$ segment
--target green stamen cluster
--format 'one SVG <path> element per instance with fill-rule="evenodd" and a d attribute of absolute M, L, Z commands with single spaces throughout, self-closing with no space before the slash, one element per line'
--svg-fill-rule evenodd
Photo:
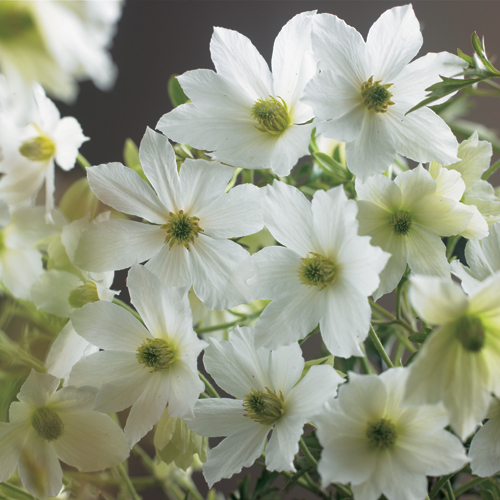
<path fill-rule="evenodd" d="M 64 425 L 61 419 L 56 412 L 46 407 L 38 408 L 33 412 L 31 418 L 31 425 L 42 439 L 49 441 L 53 441 L 59 439 L 62 435 L 64 431 Z"/>
<path fill-rule="evenodd" d="M 404 211 L 399 211 L 391 217 L 390 222 L 391 226 L 393 226 L 394 231 L 396 235 L 407 235 L 411 227 L 412 223 L 411 217 L 409 213 Z"/>
<path fill-rule="evenodd" d="M 203 232 L 198 223 L 200 219 L 197 217 L 191 217 L 181 210 L 177 213 L 169 213 L 170 218 L 168 222 L 160 227 L 166 231 L 165 243 L 169 241 L 169 249 L 175 244 L 178 244 L 190 250 L 190 244 L 194 242 L 195 238 L 198 237 L 198 233 Z"/>
<path fill-rule="evenodd" d="M 91 281 L 86 281 L 84 284 L 75 289 L 70 292 L 68 301 L 72 308 L 80 308 L 89 303 L 100 301 L 95 282 Z"/>
<path fill-rule="evenodd" d="M 386 113 L 388 106 L 395 104 L 390 100 L 393 94 L 387 90 L 394 84 L 387 84 L 381 85 L 381 80 L 373 82 L 373 75 L 361 86 L 361 95 L 365 105 L 368 110 L 372 110 L 379 113 Z"/>
<path fill-rule="evenodd" d="M 301 283 L 307 286 L 318 286 L 320 291 L 322 290 L 334 282 L 337 276 L 335 263 L 330 259 L 316 253 L 310 253 L 309 255 L 301 259 L 301 264 L 298 270 L 298 272 Z"/>
<path fill-rule="evenodd" d="M 393 422 L 384 418 L 383 418 L 377 422 L 368 424 L 366 435 L 371 445 L 379 449 L 386 449 L 393 446 L 396 442 L 397 436 L 396 428 Z"/>
<path fill-rule="evenodd" d="M 243 406 L 247 413 L 244 415 L 251 418 L 255 421 L 263 425 L 272 425 L 281 417 L 284 412 L 284 396 L 280 391 L 279 396 L 274 392 L 267 388 L 265 393 L 262 391 L 252 389 L 250 394 L 247 394 L 244 398 Z"/>
<path fill-rule="evenodd" d="M 44 135 L 41 135 L 23 142 L 19 149 L 19 153 L 30 160 L 35 162 L 46 161 L 53 157 L 56 151 L 56 147 L 53 141 L 48 137 Z"/>
<path fill-rule="evenodd" d="M 254 104 L 251 111 L 251 115 L 258 123 L 257 129 L 262 132 L 266 132 L 275 135 L 280 135 L 291 123 L 287 106 L 282 98 L 277 99 L 271 96 L 268 97 L 270 98 L 257 100 Z"/>
<path fill-rule="evenodd" d="M 137 350 L 136 355 L 138 362 L 152 369 L 151 372 L 155 372 L 164 370 L 173 364 L 176 360 L 176 355 L 175 348 L 165 340 L 160 338 L 147 338 Z"/>
<path fill-rule="evenodd" d="M 480 318 L 473 316 L 463 316 L 455 321 L 453 325 L 455 329 L 457 337 L 466 351 L 479 352 L 483 348 L 485 341 L 485 329 Z"/>
<path fill-rule="evenodd" d="M 4 1 L 6 0 L 0 2 L 0 41 L 7 42 L 20 37 L 34 29 L 35 26 L 33 18 L 29 11 L 25 6 L 26 2 L 10 1 Z"/>

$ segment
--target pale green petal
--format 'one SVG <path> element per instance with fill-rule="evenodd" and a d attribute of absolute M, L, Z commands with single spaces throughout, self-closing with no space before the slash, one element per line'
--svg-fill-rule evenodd
<path fill-rule="evenodd" d="M 401 208 L 402 210 L 411 211 L 416 204 L 425 197 L 436 193 L 437 186 L 436 182 L 432 177 L 429 172 L 420 165 L 415 168 L 401 173 L 395 178 L 394 183 L 400 188 L 402 196 Z"/>
<path fill-rule="evenodd" d="M 471 461 L 471 467 L 473 474 L 483 477 L 487 477 L 497 473 L 500 469 L 500 441 L 498 438 L 500 431 L 500 417 L 490 419 L 483 427 L 481 427 L 472 440 L 469 452 L 469 456 Z"/>
<path fill-rule="evenodd" d="M 440 237 L 429 231 L 424 227 L 419 227 L 415 224 L 411 229 L 406 237 L 407 241 L 408 263 L 412 271 L 416 274 L 420 274 L 450 278 L 450 266 L 446 257 L 446 248 Z"/>

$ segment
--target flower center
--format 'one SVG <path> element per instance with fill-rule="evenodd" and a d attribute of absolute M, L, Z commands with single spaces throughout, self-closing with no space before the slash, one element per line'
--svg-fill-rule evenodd
<path fill-rule="evenodd" d="M 368 424 L 366 435 L 371 445 L 379 449 L 386 449 L 393 446 L 396 442 L 397 436 L 396 428 L 393 422 L 382 417 L 378 422 Z"/>
<path fill-rule="evenodd" d="M 165 243 L 168 242 L 171 249 L 174 244 L 178 244 L 190 250 L 190 244 L 194 242 L 195 238 L 198 237 L 198 233 L 203 232 L 198 223 L 200 219 L 197 217 L 191 217 L 182 210 L 176 213 L 169 212 L 170 218 L 168 222 L 160 227 L 166 231 Z"/>
<path fill-rule="evenodd" d="M 256 127 L 260 132 L 267 132 L 274 135 L 280 135 L 291 123 L 287 106 L 282 98 L 277 99 L 271 96 L 266 99 L 258 99 L 252 107 L 251 114 L 252 118 L 256 120 L 258 124 Z"/>
<path fill-rule="evenodd" d="M 54 156 L 56 149 L 55 143 L 48 137 L 42 134 L 41 135 L 23 142 L 19 149 L 19 153 L 23 156 L 34 162 L 46 161 Z"/>
<path fill-rule="evenodd" d="M 53 441 L 58 439 L 62 436 L 64 429 L 64 425 L 60 417 L 52 410 L 46 407 L 38 408 L 33 412 L 31 418 L 31 424 L 32 426 L 40 437 L 48 441 Z"/>
<path fill-rule="evenodd" d="M 95 282 L 91 281 L 87 281 L 83 284 L 70 292 L 68 301 L 71 307 L 76 309 L 82 307 L 88 303 L 96 302 L 100 300 Z"/>
<path fill-rule="evenodd" d="M 454 325 L 457 337 L 466 351 L 478 352 L 483 348 L 485 340 L 485 330 L 480 318 L 472 316 L 463 316 L 455 321 Z"/>
<path fill-rule="evenodd" d="M 381 80 L 373 82 L 373 75 L 361 86 L 361 95 L 365 105 L 368 110 L 372 110 L 378 113 L 386 113 L 388 106 L 395 104 L 391 100 L 392 94 L 388 89 L 394 84 L 381 84 Z"/>
<path fill-rule="evenodd" d="M 151 372 L 155 372 L 164 370 L 176 362 L 176 352 L 173 346 L 165 340 L 160 338 L 147 338 L 137 350 L 136 355 L 138 362 L 152 369 Z"/>
<path fill-rule="evenodd" d="M 283 415 L 284 411 L 284 396 L 280 391 L 279 396 L 274 392 L 267 388 L 265 394 L 263 391 L 251 389 L 251 393 L 246 395 L 244 398 L 243 406 L 247 412 L 245 415 L 257 422 L 264 425 L 271 425 Z"/>
<path fill-rule="evenodd" d="M 28 9 L 24 7 L 25 2 L 11 1 L 5 1 L 0 2 L 0 40 L 7 42 L 32 30 L 35 25 L 32 17 Z"/>
<path fill-rule="evenodd" d="M 298 270 L 299 278 L 302 284 L 309 286 L 318 286 L 320 291 L 322 290 L 335 281 L 337 276 L 335 263 L 330 259 L 316 253 L 310 253 L 309 255 L 301 259 L 301 264 Z"/>
<path fill-rule="evenodd" d="M 393 226 L 394 231 L 396 235 L 404 235 L 408 234 L 412 224 L 411 216 L 410 216 L 409 212 L 399 211 L 391 217 L 390 222 L 391 226 Z"/>

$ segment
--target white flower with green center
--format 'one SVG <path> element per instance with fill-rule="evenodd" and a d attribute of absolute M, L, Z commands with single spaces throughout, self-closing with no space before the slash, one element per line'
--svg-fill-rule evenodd
<path fill-rule="evenodd" d="M 468 241 L 465 247 L 465 256 L 468 267 L 456 260 L 452 261 L 451 265 L 452 273 L 462 281 L 462 287 L 468 295 L 472 294 L 476 288 L 480 286 L 482 281 L 500 270 L 500 222 L 490 226 L 488 236 L 480 240 L 476 239 Z"/>
<path fill-rule="evenodd" d="M 332 354 L 343 357 L 364 356 L 358 344 L 368 336 L 371 313 L 368 298 L 379 285 L 379 275 L 390 256 L 379 248 L 370 245 L 370 238 L 358 235 L 358 225 L 356 219 L 357 206 L 355 202 L 348 200 L 341 186 L 325 192 L 321 190 L 316 192 L 310 203 L 298 189 L 276 180 L 272 186 L 267 187 L 265 202 L 265 225 L 282 247 L 274 246 L 265 248 L 251 257 L 255 267 L 253 276 L 248 282 L 252 289 L 252 299 L 272 299 L 255 325 L 256 344 L 272 348 L 289 344 L 303 338 L 319 324 L 323 341 Z"/>
<path fill-rule="evenodd" d="M 371 177 L 364 183 L 356 182 L 356 189 L 359 197 L 358 208 L 359 234 L 372 236 L 372 245 L 377 245 L 392 255 L 387 265 L 380 275 L 380 285 L 373 295 L 375 299 L 395 289 L 408 265 L 415 274 L 436 275 L 450 279 L 450 266 L 446 258 L 446 248 L 440 237 L 459 234 L 467 228 L 473 215 L 470 210 L 459 202 L 465 188 L 457 174 L 444 170 L 440 174 L 451 178 L 450 188 L 443 194 L 438 188 L 438 184 L 421 165 L 412 170 L 401 173 L 393 181 L 380 174 Z"/>
<path fill-rule="evenodd" d="M 10 205 L 16 206 L 32 202 L 45 181 L 45 203 L 48 218 L 54 206 L 55 174 L 55 164 L 67 171 L 71 170 L 75 164 L 79 148 L 88 138 L 83 135 L 81 127 L 76 119 L 72 117 L 65 117 L 61 119 L 59 111 L 53 102 L 46 97 L 45 93 L 40 85 L 33 85 L 34 107 L 28 119 L 20 126 L 16 125 L 8 115 L 0 116 L 0 145 L 3 155 L 0 164 L 0 172 L 5 174 L 0 180 L 0 197 Z"/>
<path fill-rule="evenodd" d="M 237 399 L 216 398 L 199 400 L 195 405 L 194 418 L 185 419 L 189 427 L 199 435 L 211 437 L 227 436 L 220 444 L 211 450 L 203 467 L 203 473 L 210 487 L 222 478 L 228 478 L 249 466 L 266 450 L 266 469 L 273 471 L 295 471 L 293 460 L 299 448 L 298 444 L 305 423 L 322 410 L 323 403 L 335 397 L 338 386 L 343 380 L 330 365 L 313 366 L 301 380 L 305 363 L 298 343 L 271 351 L 264 348 L 256 348 L 253 339 L 253 331 L 249 328 L 237 328 L 230 333 L 229 341 L 210 340 L 210 346 L 205 350 L 204 361 L 207 371 L 222 389 Z M 269 443 L 266 437 L 272 431 Z"/>
<path fill-rule="evenodd" d="M 198 338 L 192 327 L 192 318 L 186 288 L 165 288 L 155 276 L 142 266 L 136 265 L 130 270 L 127 282 L 132 302 L 144 321 L 144 325 L 129 312 L 117 305 L 104 301 L 88 304 L 72 314 L 71 319 L 76 332 L 87 341 L 103 350 L 86 356 L 76 363 L 71 372 L 69 383 L 78 386 L 89 385 L 100 388 L 96 398 L 96 410 L 108 413 L 120 411 L 132 406 L 124 429 L 130 446 L 139 441 L 160 419 L 167 405 L 169 413 L 173 418 L 192 414 L 193 407 L 204 387 L 198 376 L 197 365 L 198 355 L 207 344 Z"/>
<path fill-rule="evenodd" d="M 294 17 L 282 29 L 275 40 L 272 59 L 272 74 L 266 62 L 248 38 L 235 31 L 216 27 L 210 44 L 211 55 L 217 72 L 201 69 L 188 72 L 178 78 L 183 90 L 192 102 L 178 107 L 163 116 L 156 127 L 175 141 L 188 144 L 196 148 L 213 152 L 214 157 L 233 166 L 253 169 L 270 168 L 279 176 L 287 175 L 300 157 L 307 155 L 310 136 L 313 126 L 309 121 L 314 117 L 311 108 L 300 101 L 305 86 L 311 77 L 317 73 L 317 66 L 312 54 L 311 41 L 311 29 L 314 12 L 305 12 Z"/>
<path fill-rule="evenodd" d="M 315 55 L 320 62 L 321 71 L 305 88 L 303 101 L 312 107 L 316 118 L 315 124 L 319 133 L 346 143 L 346 154 L 347 166 L 355 175 L 364 180 L 371 175 L 386 171 L 394 160 L 397 153 L 419 162 L 437 160 L 444 165 L 456 162 L 458 144 L 452 132 L 443 120 L 426 106 L 407 115 L 409 110 L 425 98 L 429 86 L 440 81 L 439 76 L 453 76 L 462 71 L 467 65 L 462 59 L 447 52 L 431 53 L 412 62 L 422 46 L 422 37 L 418 21 L 410 4 L 388 10 L 373 24 L 369 31 L 366 43 L 360 33 L 332 14 L 318 14 L 313 21 L 312 43 Z"/>
<path fill-rule="evenodd" d="M 101 272 L 126 268 L 137 262 L 150 261 L 145 265 L 166 286 L 183 287 L 192 285 L 196 294 L 209 309 L 225 309 L 247 302 L 247 287 L 236 268 L 249 256 L 245 249 L 228 238 L 244 236 L 259 231 L 263 227 L 260 198 L 261 192 L 256 186 L 246 184 L 232 188 L 228 193 L 224 192 L 235 170 L 219 163 L 200 160 L 186 160 L 178 173 L 173 149 L 165 136 L 148 129 L 141 143 L 139 154 L 144 171 L 154 190 L 132 170 L 118 163 L 87 168 L 90 186 L 100 200 L 119 211 L 143 218 L 151 223 L 144 223 L 127 220 L 110 220 L 93 226 L 83 234 L 75 255 L 75 262 L 79 267 L 95 272 Z"/>
<path fill-rule="evenodd" d="M 480 421 L 485 417 L 492 393 L 500 397 L 500 272 L 488 277 L 469 297 L 464 293 L 459 285 L 433 277 L 415 276 L 411 279 L 409 298 L 420 318 L 431 325 L 439 325 L 438 329 L 430 335 L 410 367 L 411 373 L 406 386 L 406 397 L 410 402 L 419 404 L 443 402 L 449 413 L 451 428 L 464 440 L 473 433 Z"/>
<path fill-rule="evenodd" d="M 363 376 L 349 372 L 349 382 L 340 388 L 338 398 L 327 403 L 325 411 L 313 420 L 317 427 L 317 435 L 323 448 L 318 468 L 324 488 L 331 483 L 350 483 L 355 500 L 376 500 L 383 494 L 389 500 L 424 500 L 427 496 L 427 475 L 438 476 L 452 473 L 462 468 L 468 462 L 463 446 L 456 437 L 444 429 L 449 422 L 443 405 L 423 405 L 416 407 L 405 404 L 403 396 L 408 375 L 408 369 L 397 368 L 386 371 L 379 376 L 371 375 Z"/>
<path fill-rule="evenodd" d="M 11 403 L 9 414 L 9 423 L 0 422 L 0 482 L 8 481 L 17 467 L 19 476 L 26 490 L 38 499 L 45 500 L 49 497 L 55 497 L 61 491 L 63 474 L 59 460 L 83 472 L 99 471 L 117 465 L 125 460 L 129 454 L 129 449 L 123 432 L 117 424 L 107 415 L 93 411 L 97 390 L 92 387 L 66 387 L 56 392 L 60 380 L 52 375 L 39 373 L 32 370 L 18 395 L 19 402 Z"/>

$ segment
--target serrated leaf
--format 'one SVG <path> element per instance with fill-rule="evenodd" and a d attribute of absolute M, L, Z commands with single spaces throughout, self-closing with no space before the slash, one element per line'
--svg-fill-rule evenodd
<path fill-rule="evenodd" d="M 180 84 L 177 79 L 177 75 L 173 74 L 169 79 L 167 85 L 168 94 L 171 102 L 174 108 L 189 101 L 189 99 L 184 92 Z"/>
<path fill-rule="evenodd" d="M 489 71 L 498 76 L 500 76 L 500 72 L 491 64 L 487 58 L 485 51 L 484 42 L 484 38 L 482 43 L 475 31 L 472 35 L 471 39 L 473 47 L 477 55 L 483 64 Z"/>
<path fill-rule="evenodd" d="M 411 342 L 422 343 L 427 339 L 427 335 L 422 333 L 415 333 L 411 335 L 408 338 Z"/>
<path fill-rule="evenodd" d="M 473 61 L 472 57 L 469 56 L 464 53 L 459 49 L 457 49 L 457 53 L 460 58 L 467 62 L 470 66 L 471 67 L 473 67 Z"/>

